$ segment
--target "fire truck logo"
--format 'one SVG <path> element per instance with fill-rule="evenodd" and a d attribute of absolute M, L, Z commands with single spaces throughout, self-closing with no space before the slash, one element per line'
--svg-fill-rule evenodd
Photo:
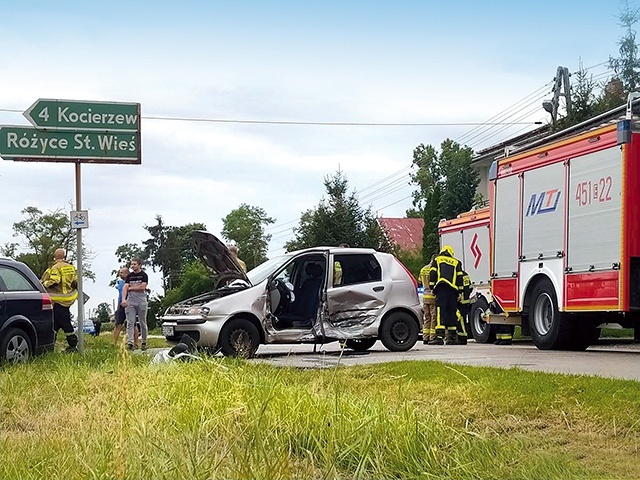
<path fill-rule="evenodd" d="M 475 260 L 474 265 L 474 269 L 477 269 L 482 256 L 482 252 L 477 244 L 478 239 L 478 235 L 477 232 L 474 236 L 470 245 L 470 249 L 473 255 Z"/>
<path fill-rule="evenodd" d="M 554 189 L 538 194 L 532 193 L 526 214 L 527 217 L 556 211 L 562 191 L 558 189 Z"/>

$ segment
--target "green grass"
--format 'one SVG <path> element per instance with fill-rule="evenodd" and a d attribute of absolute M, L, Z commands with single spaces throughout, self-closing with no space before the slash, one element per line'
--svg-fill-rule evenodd
<path fill-rule="evenodd" d="M 210 358 L 197 362 L 149 366 L 149 356 L 133 355 L 111 345 L 110 337 L 89 338 L 85 355 L 48 354 L 26 365 L 4 367 L 0 372 L 1 417 L 0 454 L 0 479 L 330 479 L 341 478 L 384 479 L 567 479 L 640 478 L 640 382 L 461 366 L 453 367 L 435 362 L 405 362 L 326 370 L 289 369 L 230 359 Z"/>

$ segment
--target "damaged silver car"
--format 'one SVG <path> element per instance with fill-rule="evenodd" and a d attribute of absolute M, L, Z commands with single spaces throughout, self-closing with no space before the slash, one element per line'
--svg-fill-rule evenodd
<path fill-rule="evenodd" d="M 231 256 L 225 244 L 209 232 L 195 231 L 193 235 L 194 251 L 212 274 L 215 286 L 212 291 L 179 303 L 169 308 L 162 318 L 162 332 L 169 342 L 177 342 L 185 333 L 195 340 L 199 348 L 231 356 L 252 357 L 260 344 L 281 343 L 298 343 L 321 344 L 344 339 L 348 348 L 359 351 L 370 349 L 379 338 L 390 351 L 407 351 L 415 345 L 421 329 L 422 312 L 415 279 L 398 259 L 392 255 L 365 248 L 319 247 L 292 252 L 269 260 L 245 274 Z"/>

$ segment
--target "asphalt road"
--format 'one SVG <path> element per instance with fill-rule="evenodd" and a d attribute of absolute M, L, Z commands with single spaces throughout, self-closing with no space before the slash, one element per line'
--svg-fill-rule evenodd
<path fill-rule="evenodd" d="M 531 342 L 519 341 L 510 346 L 500 346 L 480 344 L 471 341 L 465 346 L 426 346 L 420 343 L 407 352 L 390 352 L 378 341 L 369 352 L 360 353 L 341 349 L 337 342 L 317 347 L 315 354 L 313 345 L 261 345 L 253 361 L 269 363 L 275 365 L 303 368 L 330 368 L 339 365 L 347 366 L 409 360 L 430 360 L 456 364 L 499 367 L 568 374 L 589 375 L 640 381 L 640 344 L 622 340 L 604 341 L 583 352 L 545 351 L 537 349 Z"/>

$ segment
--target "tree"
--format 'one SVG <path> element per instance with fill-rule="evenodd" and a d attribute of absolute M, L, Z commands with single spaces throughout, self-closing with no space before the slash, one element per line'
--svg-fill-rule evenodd
<path fill-rule="evenodd" d="M 337 171 L 334 175 L 325 177 L 324 182 L 328 197 L 322 199 L 316 208 L 305 212 L 301 215 L 299 226 L 294 229 L 295 238 L 285 244 L 285 248 L 289 251 L 321 245 L 337 246 L 341 243 L 346 243 L 353 247 L 369 247 L 379 249 L 384 249 L 384 234 L 370 208 L 366 209 L 360 207 L 355 191 L 348 195 L 348 181 L 346 177 L 341 171 Z"/>
<path fill-rule="evenodd" d="M 460 213 L 471 210 L 474 205 L 475 192 L 480 180 L 479 174 L 472 166 L 473 150 L 469 147 L 462 147 L 455 141 L 448 139 L 442 142 L 439 158 L 442 186 L 442 195 L 440 200 L 441 212 L 445 218 L 454 218 Z"/>
<path fill-rule="evenodd" d="M 421 212 L 424 222 L 422 255 L 424 263 L 428 262 L 433 254 L 439 251 L 439 242 L 437 229 L 439 220 L 443 218 L 455 218 L 458 214 L 470 210 L 476 202 L 475 193 L 480 180 L 479 175 L 471 165 L 473 153 L 471 148 L 461 146 L 456 142 L 446 138 L 441 144 L 439 153 L 434 146 L 421 144 L 413 151 L 413 165 L 418 168 L 411 176 L 412 182 L 419 186 L 413 193 L 413 204 L 416 212 Z"/>
<path fill-rule="evenodd" d="M 134 258 L 138 258 L 142 260 L 143 264 L 148 264 L 145 251 L 140 245 L 132 243 L 128 243 L 118 247 L 115 252 L 117 259 L 118 264 L 121 266 L 127 265 L 130 260 Z M 113 272 L 117 274 L 117 269 Z"/>
<path fill-rule="evenodd" d="M 101 303 L 96 306 L 96 316 L 99 320 L 102 323 L 106 323 L 110 321 L 111 309 L 108 303 L 104 302 Z"/>
<path fill-rule="evenodd" d="M 182 277 L 182 281 L 179 286 L 167 291 L 164 296 L 156 296 L 149 301 L 149 313 L 148 317 L 153 320 L 155 326 L 155 319 L 163 314 L 167 308 L 181 301 L 209 291 L 212 287 L 211 279 L 208 272 L 203 264 L 198 261 L 194 261 L 184 266 Z"/>
<path fill-rule="evenodd" d="M 640 59 L 638 56 L 638 46 L 636 42 L 636 33 L 632 27 L 638 21 L 640 9 L 631 9 L 628 0 L 624 0 L 619 16 L 620 25 L 626 29 L 626 33 L 618 42 L 620 56 L 616 58 L 609 57 L 609 68 L 613 69 L 623 83 L 625 93 L 634 92 L 640 85 Z"/>
<path fill-rule="evenodd" d="M 194 258 L 193 254 L 191 234 L 193 230 L 206 230 L 206 225 L 199 223 L 193 223 L 178 227 L 165 225 L 161 216 L 156 215 L 156 225 L 144 227 L 152 237 L 143 242 L 144 248 L 144 257 L 155 272 L 157 267 L 162 274 L 163 289 L 167 291 L 180 285 L 182 270 L 185 264 L 192 262 Z"/>
<path fill-rule="evenodd" d="M 71 263 L 76 263 L 76 229 L 72 228 L 67 214 L 61 209 L 44 213 L 36 207 L 28 206 L 20 212 L 26 218 L 13 224 L 14 237 L 21 237 L 22 242 L 14 242 L 5 244 L 0 250 L 1 255 L 9 256 L 26 263 L 39 278 L 51 264 L 53 260 L 53 254 L 57 248 L 63 248 L 67 253 L 67 258 Z M 92 252 L 86 248 L 83 248 L 83 276 L 90 279 L 95 280 L 95 275 L 91 270 L 91 262 Z"/>
<path fill-rule="evenodd" d="M 439 249 L 439 243 L 438 226 L 439 222 L 442 217 L 440 205 L 441 197 L 441 187 L 437 183 L 428 198 L 424 210 L 423 221 L 424 219 L 422 253 L 423 265 L 429 262 L 432 256 L 438 253 Z"/>
<path fill-rule="evenodd" d="M 268 217 L 266 213 L 262 208 L 250 206 L 246 204 L 241 204 L 239 208 L 231 211 L 227 216 L 222 219 L 223 225 L 222 234 L 226 240 L 233 241 L 236 243 L 240 251 L 240 256 L 245 262 L 249 270 L 262 263 L 267 259 L 266 255 L 271 235 L 265 234 L 264 230 L 266 226 L 275 223 L 275 219 Z"/>

